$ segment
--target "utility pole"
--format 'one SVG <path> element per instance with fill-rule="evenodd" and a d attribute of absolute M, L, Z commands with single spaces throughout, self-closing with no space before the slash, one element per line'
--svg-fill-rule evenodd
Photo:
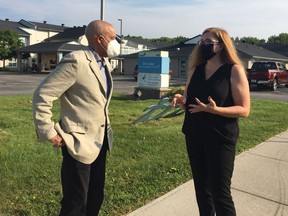
<path fill-rule="evenodd" d="M 100 19 L 103 20 L 104 20 L 104 10 L 105 0 L 101 0 L 101 15 Z"/>
<path fill-rule="evenodd" d="M 119 70 L 120 68 L 120 74 L 124 74 L 122 70 L 123 70 L 122 67 L 123 69 L 122 60 L 122 48 L 123 36 L 122 29 L 123 31 L 122 26 L 123 20 L 119 18 L 118 20 L 120 23 L 120 58 L 118 63 L 120 67 Z"/>

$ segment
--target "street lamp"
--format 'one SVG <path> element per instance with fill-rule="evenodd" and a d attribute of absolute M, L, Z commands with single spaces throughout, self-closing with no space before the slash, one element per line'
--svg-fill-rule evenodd
<path fill-rule="evenodd" d="M 122 19 L 118 19 L 118 20 L 120 23 L 120 58 L 118 64 L 119 64 L 120 74 L 123 74 L 122 69 L 122 42 L 123 38 L 122 31 L 123 30 L 122 25 L 123 21 Z"/>

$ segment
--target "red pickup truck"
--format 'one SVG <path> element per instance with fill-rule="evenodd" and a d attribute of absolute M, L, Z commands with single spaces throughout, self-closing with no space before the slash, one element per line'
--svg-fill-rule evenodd
<path fill-rule="evenodd" d="M 285 87 L 288 87 L 288 71 L 283 63 L 279 62 L 269 61 L 266 62 L 254 62 L 251 68 L 252 69 L 247 69 L 249 85 L 265 86 L 269 87 L 271 91 L 276 91 L 279 84 L 285 84 Z"/>

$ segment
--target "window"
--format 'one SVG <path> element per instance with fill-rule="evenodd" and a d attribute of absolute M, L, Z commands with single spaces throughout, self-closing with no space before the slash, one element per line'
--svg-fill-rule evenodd
<path fill-rule="evenodd" d="M 283 64 L 279 63 L 278 62 L 278 66 L 280 70 L 284 70 L 285 68 L 285 66 Z"/>

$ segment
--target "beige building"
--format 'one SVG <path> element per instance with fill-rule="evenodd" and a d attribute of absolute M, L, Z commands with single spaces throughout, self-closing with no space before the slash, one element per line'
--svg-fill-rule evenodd
<path fill-rule="evenodd" d="M 17 50 L 18 54 L 19 62 L 23 53 L 29 53 L 33 55 L 31 64 L 35 64 L 38 66 L 39 72 L 48 72 L 55 68 L 57 64 L 61 59 L 64 55 L 74 50 L 83 49 L 83 46 L 89 45 L 85 36 L 85 30 L 86 26 L 85 25 L 81 27 L 66 28 L 64 31 L 46 39 L 42 42 L 27 46 Z M 123 55 L 127 54 L 136 53 L 145 50 L 156 48 L 142 39 L 131 37 L 123 37 L 122 41 L 120 36 L 117 35 L 117 41 L 122 44 L 121 47 L 121 56 L 114 58 L 110 59 L 111 64 L 115 71 L 116 72 L 120 72 L 119 67 L 121 60 L 123 64 Z M 22 71 L 21 65 L 18 65 L 18 70 Z M 126 68 L 121 68 L 123 72 Z"/>
<path fill-rule="evenodd" d="M 15 33 L 19 35 L 20 40 L 23 42 L 24 46 L 29 46 L 43 41 L 48 38 L 58 34 L 59 33 L 64 31 L 67 27 L 64 26 L 64 24 L 58 25 L 48 24 L 45 20 L 41 23 L 37 22 L 27 21 L 22 19 L 18 22 L 11 21 L 8 19 L 4 19 L 6 20 L 0 20 L 0 31 L 6 30 L 10 30 Z M 17 62 L 16 58 L 11 60 L 7 60 L 5 61 L 5 65 L 8 69 L 15 70 L 17 67 Z M 23 61 L 24 66 L 25 65 L 32 65 L 33 58 L 35 58 L 35 57 L 31 52 L 31 57 L 27 63 L 27 61 Z M 3 61 L 0 61 L 0 67 L 3 67 Z"/>

